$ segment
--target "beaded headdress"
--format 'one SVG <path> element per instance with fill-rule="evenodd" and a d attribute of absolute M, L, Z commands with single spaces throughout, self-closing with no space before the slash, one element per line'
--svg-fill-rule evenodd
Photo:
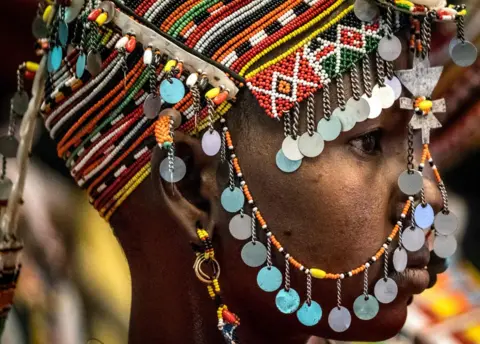
<path fill-rule="evenodd" d="M 18 72 L 18 90 L 12 101 L 12 118 L 23 116 L 19 146 L 14 137 L 15 126 L 13 120 L 7 136 L 2 137 L 1 153 L 8 158 L 17 155 L 22 166 L 26 165 L 36 113 L 40 112 L 51 137 L 57 144 L 58 156 L 64 159 L 78 185 L 86 189 L 95 208 L 107 221 L 151 171 L 152 150 L 156 145 L 167 151 L 167 157 L 160 165 L 160 175 L 166 182 L 179 182 L 186 175 L 186 165 L 175 153 L 175 130 L 201 136 L 203 151 L 210 156 L 218 155 L 230 170 L 229 184 L 221 195 L 222 207 L 233 216 L 229 227 L 233 238 L 247 241 L 240 254 L 244 263 L 258 270 L 257 284 L 264 292 L 276 292 L 276 305 L 281 313 L 294 314 L 304 326 L 313 326 L 322 320 L 323 309 L 312 294 L 312 278 L 334 280 L 337 286 L 337 306 L 330 310 L 327 319 L 332 331 L 347 332 L 352 320 L 351 310 L 341 304 L 341 284 L 349 278 L 363 273 L 365 288 L 352 306 L 357 319 L 370 320 L 378 313 L 380 303 L 391 303 L 397 295 L 397 284 L 387 276 L 390 243 L 399 235 L 400 244 L 393 254 L 395 271 L 403 272 L 407 263 L 407 251 L 417 251 L 424 245 L 426 232 L 435 234 L 434 251 L 440 257 L 451 256 L 457 247 L 453 234 L 458 222 L 448 207 L 447 191 L 429 151 L 429 132 L 441 126 L 434 113 L 446 111 L 445 101 L 430 99 L 443 67 L 431 67 L 428 59 L 434 22 L 456 22 L 457 34 L 450 45 L 451 58 L 460 66 L 468 66 L 476 60 L 477 50 L 464 36 L 465 5 L 449 5 L 443 0 L 293 0 L 183 0 L 58 0 L 54 2 L 41 0 L 32 30 L 37 39 L 37 52 L 44 57 L 40 66 L 30 62 L 20 65 Z M 225 115 L 235 103 L 237 92 L 251 92 L 267 115 L 284 123 L 284 140 L 275 158 L 277 167 L 285 173 L 295 173 L 305 159 L 318 157 L 342 132 L 351 130 L 356 123 L 376 118 L 398 99 L 402 108 L 414 111 L 409 127 L 408 166 L 398 179 L 399 187 L 408 197 L 400 218 L 381 247 L 360 265 L 348 271 L 329 272 L 300 261 L 274 235 L 251 192 L 242 171 Z M 1 260 L 2 278 L 9 287 L 2 289 L 2 313 L 9 309 L 14 286 L 20 266 L 16 257 L 22 243 L 14 236 L 25 175 L 21 173 L 15 185 L 3 176 L 0 183 L 3 241 Z M 197 232 L 205 247 L 199 248 L 194 269 L 200 280 L 206 283 L 210 296 L 220 302 L 217 311 L 219 327 L 228 342 L 236 342 L 235 330 L 240 321 L 220 300 L 219 269 L 211 277 L 201 269 L 204 262 L 216 262 L 208 233 L 200 227 Z M 436 215 L 424 197 L 422 173 L 427 160 L 433 169 L 443 200 L 443 210 Z M 413 70 L 394 71 L 393 63 L 402 53 L 402 44 L 395 34 L 404 28 L 410 28 L 409 48 L 413 58 Z M 373 295 L 369 293 L 368 272 L 371 265 L 383 259 L 386 275 L 375 284 Z M 290 284 L 290 270 L 292 266 L 306 277 L 305 302 Z M 423 155 L 417 170 L 413 163 L 413 133 L 416 128 L 422 131 Z M 272 247 L 284 258 L 284 274 L 273 265 Z M 30 104 L 22 79 L 35 77 L 33 95 Z M 306 100 L 306 132 L 300 132 L 300 104 Z M 314 94 L 322 92 L 322 118 L 316 118 Z M 330 109 L 330 90 L 334 83 L 338 107 Z M 351 85 L 352 97 L 346 100 L 345 74 Z M 411 93 L 411 97 L 402 97 L 402 85 Z M 257 229 L 264 231 L 265 243 L 257 236 Z M 217 119 L 222 123 L 220 132 L 215 125 Z"/>

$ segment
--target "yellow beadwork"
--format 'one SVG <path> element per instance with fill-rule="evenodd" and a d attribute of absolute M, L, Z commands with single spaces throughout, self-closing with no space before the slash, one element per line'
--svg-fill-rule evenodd
<path fill-rule="evenodd" d="M 36 72 L 38 70 L 39 66 L 39 64 L 34 62 L 29 61 L 27 62 L 26 62 L 25 66 L 28 71 L 32 72 Z"/>
<path fill-rule="evenodd" d="M 170 60 L 165 64 L 164 69 L 165 72 L 169 72 L 176 66 L 177 62 L 176 60 Z"/>
<path fill-rule="evenodd" d="M 102 26 L 104 24 L 108 17 L 108 14 L 105 12 L 102 13 L 97 17 L 95 21 L 98 25 L 98 26 Z"/>
<path fill-rule="evenodd" d="M 208 99 L 212 99 L 216 97 L 220 93 L 220 89 L 219 87 L 215 87 L 206 92 L 205 97 Z"/>
<path fill-rule="evenodd" d="M 53 7 L 50 5 L 46 7 L 44 12 L 43 13 L 42 18 L 45 23 L 48 23 L 50 20 L 53 12 Z"/>
<path fill-rule="evenodd" d="M 325 271 L 320 269 L 313 268 L 309 270 L 312 276 L 313 277 L 318 279 L 322 279 L 325 278 L 326 274 L 326 272 Z"/>
<path fill-rule="evenodd" d="M 101 42 L 102 45 L 106 45 L 109 41 L 112 35 L 113 35 L 113 31 L 110 29 L 108 29 L 108 30 L 102 39 Z"/>
<path fill-rule="evenodd" d="M 430 111 L 433 105 L 432 101 L 428 100 L 424 100 L 419 103 L 419 108 L 425 113 L 431 112 Z"/>
<path fill-rule="evenodd" d="M 232 105 L 232 104 L 228 102 L 225 102 L 218 106 L 218 107 L 215 112 L 213 119 L 214 122 L 224 115 L 228 112 Z M 200 132 L 205 129 L 209 126 L 209 119 L 208 117 L 198 123 L 197 126 L 197 131 Z M 195 128 L 193 128 L 185 132 L 190 135 L 191 135 L 195 132 Z"/>

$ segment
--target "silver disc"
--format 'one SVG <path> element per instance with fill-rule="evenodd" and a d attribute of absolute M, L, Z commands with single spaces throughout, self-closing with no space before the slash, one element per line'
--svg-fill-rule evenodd
<path fill-rule="evenodd" d="M 100 53 L 94 51 L 90 51 L 87 56 L 87 66 L 86 68 L 91 75 L 95 76 L 100 73 L 102 66 L 102 62 Z"/>
<path fill-rule="evenodd" d="M 332 115 L 329 119 L 323 118 L 320 120 L 317 126 L 317 131 L 322 137 L 325 141 L 332 141 L 334 140 L 340 135 L 342 127 L 341 123 L 338 117 L 332 117 Z"/>
<path fill-rule="evenodd" d="M 398 180 L 398 184 L 401 191 L 408 196 L 415 195 L 420 192 L 423 186 L 423 179 L 422 174 L 418 171 L 414 171 L 410 174 L 408 170 L 406 170 L 399 176 Z"/>
<path fill-rule="evenodd" d="M 381 104 L 381 106 L 384 110 L 389 108 L 394 104 L 395 100 L 395 96 L 394 92 L 392 88 L 386 84 L 382 87 L 378 86 L 380 85 L 375 85 L 372 91 L 373 97 L 375 97 L 379 99 Z"/>
<path fill-rule="evenodd" d="M 241 251 L 241 258 L 245 264 L 251 267 L 258 267 L 264 264 L 266 260 L 267 256 L 267 251 L 265 246 L 260 241 L 255 241 L 255 243 L 251 242 L 246 243 L 243 247 Z"/>
<path fill-rule="evenodd" d="M 382 111 L 382 108 L 380 100 L 376 97 L 375 96 L 369 97 L 365 94 L 362 97 L 368 101 L 370 108 L 370 113 L 368 117 L 369 119 L 373 119 L 379 117 Z"/>
<path fill-rule="evenodd" d="M 378 50 L 380 57 L 386 61 L 393 61 L 397 59 L 400 55 L 402 51 L 402 47 L 400 39 L 394 35 L 390 37 L 385 36 L 381 39 L 378 46 Z"/>
<path fill-rule="evenodd" d="M 107 13 L 107 18 L 105 22 L 105 24 L 106 24 L 110 23 L 113 19 L 115 15 L 115 8 L 116 8 L 115 4 L 111 1 L 103 1 L 100 5 L 100 7 L 103 11 Z"/>
<path fill-rule="evenodd" d="M 336 117 L 340 120 L 342 127 L 342 131 L 345 132 L 350 130 L 355 126 L 356 122 L 356 117 L 354 111 L 348 106 L 347 105 L 343 111 L 342 110 L 342 109 L 338 107 L 333 111 L 332 116 L 332 117 Z"/>
<path fill-rule="evenodd" d="M 251 229 L 252 219 L 249 215 L 243 214 L 237 214 L 230 220 L 229 227 L 230 232 L 232 236 L 236 239 L 241 240 L 245 240 L 251 237 Z"/>
<path fill-rule="evenodd" d="M 445 236 L 439 235 L 435 237 L 434 242 L 433 249 L 436 255 L 441 258 L 447 258 L 453 255 L 455 252 L 457 248 L 457 242 L 454 236 L 453 235 Z"/>
<path fill-rule="evenodd" d="M 324 148 L 324 141 L 321 135 L 316 132 L 315 131 L 311 137 L 307 131 L 299 139 L 298 144 L 300 152 L 306 157 L 312 158 L 319 156 L 322 152 Z"/>
<path fill-rule="evenodd" d="M 237 187 L 233 187 L 231 190 L 229 186 L 221 193 L 221 204 L 225 210 L 231 213 L 235 213 L 239 211 L 243 208 L 245 200 L 245 196 L 241 189 Z"/>
<path fill-rule="evenodd" d="M 433 209 L 428 203 L 424 205 L 422 204 L 417 205 L 415 209 L 414 215 L 415 223 L 419 228 L 425 229 L 430 228 L 434 222 L 434 218 L 435 218 Z"/>
<path fill-rule="evenodd" d="M 402 87 L 401 83 L 397 77 L 393 75 L 392 79 L 388 79 L 388 77 L 385 78 L 385 84 L 391 87 L 393 91 L 395 96 L 395 100 L 399 99 L 402 93 Z"/>
<path fill-rule="evenodd" d="M 435 230 L 440 234 L 443 235 L 450 235 L 454 233 L 458 228 L 458 220 L 456 216 L 450 211 L 449 213 L 445 213 L 441 212 L 437 214 L 436 215 L 434 221 Z"/>
<path fill-rule="evenodd" d="M 48 34 L 48 29 L 46 23 L 44 22 L 42 17 L 38 16 L 36 16 L 32 24 L 32 30 L 33 36 L 37 39 L 46 38 Z"/>
<path fill-rule="evenodd" d="M 79 14 L 81 11 L 83 7 L 85 0 L 72 0 L 69 6 L 65 8 L 65 21 L 68 23 L 72 22 Z"/>
<path fill-rule="evenodd" d="M 162 178 L 166 181 L 171 183 L 175 183 L 183 179 L 186 174 L 186 166 L 183 160 L 178 157 L 174 157 L 173 162 L 173 169 L 171 172 L 169 169 L 169 162 L 167 157 L 161 162 L 160 167 L 160 174 Z"/>
<path fill-rule="evenodd" d="M 202 148 L 205 154 L 209 156 L 214 156 L 220 151 L 221 147 L 221 137 L 219 133 L 215 130 L 211 131 L 207 130 L 202 137 Z"/>
<path fill-rule="evenodd" d="M 352 96 L 347 102 L 347 106 L 355 113 L 355 116 L 356 122 L 361 122 L 365 121 L 368 117 L 370 112 L 370 106 L 368 102 L 365 98 L 360 97 L 359 100 L 355 100 Z"/>
<path fill-rule="evenodd" d="M 154 94 L 149 94 L 145 99 L 143 106 L 144 113 L 147 118 L 152 119 L 156 118 L 158 115 L 160 111 L 162 104 L 161 97 Z"/>
<path fill-rule="evenodd" d="M 450 42 L 448 47 L 450 56 L 451 56 L 453 48 L 459 43 L 461 42 L 459 38 L 458 37 L 454 37 Z"/>
<path fill-rule="evenodd" d="M 344 332 L 350 327 L 351 323 L 351 314 L 345 307 L 341 306 L 335 308 L 331 310 L 328 317 L 328 321 L 330 328 L 336 332 Z"/>
<path fill-rule="evenodd" d="M 467 67 L 473 64 L 477 57 L 477 49 L 470 41 L 466 41 L 463 43 L 459 43 L 452 48 L 451 54 L 452 60 L 459 66 L 463 67 Z"/>
<path fill-rule="evenodd" d="M 410 227 L 404 230 L 402 234 L 402 244 L 405 249 L 411 252 L 416 252 L 422 248 L 424 246 L 425 242 L 425 234 L 423 230 L 417 227 L 412 228 Z"/>
<path fill-rule="evenodd" d="M 11 193 L 12 187 L 13 189 L 13 184 L 11 180 L 7 178 L 3 178 L 5 179 L 0 179 L 0 202 L 4 202 L 8 201 L 8 199 Z"/>
<path fill-rule="evenodd" d="M 408 260 L 407 252 L 404 248 L 398 247 L 394 252 L 392 261 L 395 269 L 398 272 L 403 272 L 406 268 Z"/>
<path fill-rule="evenodd" d="M 393 279 L 389 278 L 386 279 L 382 278 L 375 284 L 374 290 L 374 294 L 376 298 L 380 303 L 387 304 L 393 302 L 398 294 L 398 287 L 396 283 Z"/>
<path fill-rule="evenodd" d="M 17 91 L 14 95 L 12 102 L 13 109 L 16 114 L 20 115 L 24 115 L 28 107 L 29 102 L 29 98 L 27 92 L 23 91 Z"/>
<path fill-rule="evenodd" d="M 378 16 L 380 12 L 378 7 L 374 2 L 366 0 L 356 0 L 354 6 L 354 12 L 358 19 L 362 21 L 369 22 L 373 21 Z"/>
<path fill-rule="evenodd" d="M 17 153 L 19 144 L 16 138 L 12 136 L 5 135 L 0 137 L 0 154 L 6 157 L 7 158 L 15 158 Z"/>
<path fill-rule="evenodd" d="M 294 172 L 301 166 L 302 160 L 293 161 L 286 158 L 281 149 L 277 152 L 276 157 L 276 164 L 278 168 L 282 171 L 286 173 L 292 173 Z"/>
<path fill-rule="evenodd" d="M 285 156 L 286 157 L 290 160 L 296 161 L 300 160 L 304 157 L 303 156 L 299 149 L 298 143 L 298 139 L 293 139 L 290 135 L 283 140 L 282 146 L 282 150 Z"/>
<path fill-rule="evenodd" d="M 379 304 L 375 297 L 371 295 L 366 296 L 362 294 L 354 301 L 353 308 L 355 314 L 359 319 L 364 320 L 370 320 L 374 318 L 378 314 L 379 308 Z"/>

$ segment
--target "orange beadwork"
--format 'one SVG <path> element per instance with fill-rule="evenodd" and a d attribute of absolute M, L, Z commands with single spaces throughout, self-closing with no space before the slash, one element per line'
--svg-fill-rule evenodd
<path fill-rule="evenodd" d="M 156 122 L 154 131 L 156 140 L 159 146 L 163 148 L 165 144 L 169 145 L 173 143 L 173 139 L 171 135 L 170 134 L 170 117 L 168 116 L 161 116 Z"/>

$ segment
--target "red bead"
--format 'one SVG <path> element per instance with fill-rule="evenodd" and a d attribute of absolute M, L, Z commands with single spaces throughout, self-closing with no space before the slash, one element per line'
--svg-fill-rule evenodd
<path fill-rule="evenodd" d="M 223 91 L 213 99 L 213 103 L 216 105 L 219 105 L 225 101 L 226 101 L 227 97 L 228 97 L 228 93 L 227 91 Z"/>
<path fill-rule="evenodd" d="M 225 322 L 232 324 L 234 324 L 238 321 L 237 320 L 234 314 L 229 311 L 225 309 L 222 312 L 222 316 Z"/>
<path fill-rule="evenodd" d="M 127 43 L 126 44 L 125 48 L 128 53 L 129 53 L 133 52 L 136 46 L 136 40 L 135 36 L 131 36 Z"/>
<path fill-rule="evenodd" d="M 87 19 L 90 21 L 95 21 L 100 14 L 102 13 L 102 9 L 97 9 L 93 10 L 88 16 Z"/>
<path fill-rule="evenodd" d="M 26 70 L 24 75 L 27 80 L 33 80 L 33 79 L 35 76 L 35 72 L 30 71 Z"/>

